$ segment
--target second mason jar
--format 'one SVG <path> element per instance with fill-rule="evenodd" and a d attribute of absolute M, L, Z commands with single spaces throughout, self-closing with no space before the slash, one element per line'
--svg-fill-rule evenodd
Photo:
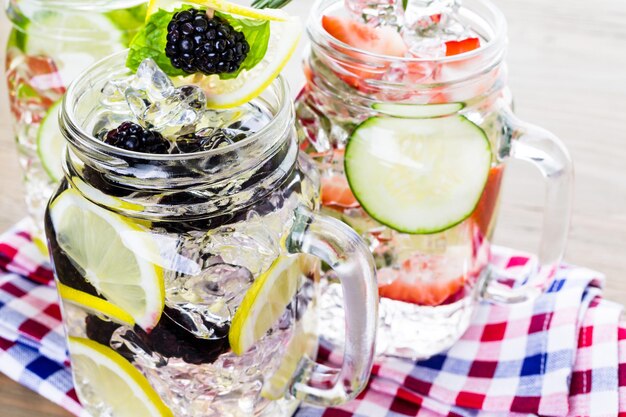
<path fill-rule="evenodd" d="M 84 70 L 97 61 L 113 53 L 123 51 L 144 21 L 147 7 L 145 0 L 113 0 L 104 2 L 84 1 L 7 0 L 6 13 L 12 24 L 6 50 L 6 77 L 10 108 L 18 151 L 18 155 L 23 172 L 27 210 L 35 222 L 36 239 L 42 232 L 45 206 L 57 183 L 63 176 L 61 165 L 61 149 L 64 143 L 59 131 L 58 120 L 61 100 L 69 84 Z"/>
<path fill-rule="evenodd" d="M 147 154 L 117 148 L 101 141 L 91 133 L 108 114 L 101 101 L 103 88 L 109 81 L 127 79 L 126 54 L 118 54 L 92 67 L 69 88 L 61 111 L 61 129 L 68 145 L 64 166 L 65 178 L 51 200 L 46 215 L 46 229 L 63 315 L 76 389 L 82 404 L 92 416 L 118 415 L 201 416 L 289 416 L 300 400 L 322 405 L 338 404 L 356 396 L 366 383 L 372 366 L 376 325 L 377 296 L 372 258 L 359 236 L 341 222 L 315 214 L 318 202 L 318 175 L 305 158 L 299 158 L 293 109 L 285 82 L 279 78 L 255 100 L 231 112 L 242 117 L 251 110 L 264 115 L 264 124 L 236 143 L 187 154 Z M 316 364 L 319 258 L 336 271 L 346 290 L 346 340 L 343 366 L 339 370 Z"/>
<path fill-rule="evenodd" d="M 506 45 L 506 23 L 503 15 L 489 0 L 466 0 L 462 2 L 404 2 L 404 13 L 399 1 L 373 2 L 318 0 L 313 8 L 307 29 L 312 44 L 304 61 L 306 84 L 297 101 L 297 117 L 300 128 L 301 148 L 316 160 L 321 171 L 323 211 L 349 224 L 365 238 L 376 260 L 381 306 L 377 351 L 382 354 L 412 358 L 426 358 L 449 348 L 466 330 L 479 299 L 513 302 L 527 300 L 537 295 L 553 275 L 563 253 L 569 224 L 573 172 L 567 151 L 554 134 L 521 121 L 512 113 L 504 60 Z M 513 159 L 529 161 L 543 174 L 547 188 L 544 210 L 544 226 L 538 265 L 512 289 L 510 277 L 502 276 L 489 263 L 493 232 L 496 222 L 501 182 L 506 161 Z M 329 272 L 328 301 L 322 309 L 330 330 L 341 312 L 340 293 Z M 340 327 L 328 333 L 335 340 L 341 340 Z M 433 11 L 440 3 L 446 10 Z M 357 13 L 345 5 L 357 7 Z"/>

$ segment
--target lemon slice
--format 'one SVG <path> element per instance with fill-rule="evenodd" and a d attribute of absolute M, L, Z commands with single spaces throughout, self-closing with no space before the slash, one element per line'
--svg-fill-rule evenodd
<path fill-rule="evenodd" d="M 94 312 L 101 313 L 116 321 L 121 322 L 130 326 L 134 326 L 135 322 L 132 316 L 117 306 L 103 299 L 67 286 L 57 281 L 57 289 L 60 297 L 65 301 L 67 301 Z"/>
<path fill-rule="evenodd" d="M 144 376 L 125 359 L 111 348 L 88 339 L 73 337 L 69 337 L 69 348 L 77 393 L 82 403 L 87 406 L 95 401 L 103 402 L 108 406 L 107 415 L 114 417 L 174 417 L 173 413 L 163 402 Z"/>
<path fill-rule="evenodd" d="M 231 14 L 251 19 L 264 20 L 270 21 L 270 36 L 267 50 L 262 60 L 250 70 L 243 70 L 236 78 L 221 80 L 217 74 L 208 76 L 201 74 L 173 77 L 174 84 L 178 86 L 193 84 L 200 86 L 205 92 L 207 97 L 207 107 L 215 109 L 225 109 L 239 106 L 248 102 L 261 94 L 274 80 L 278 76 L 293 54 L 299 42 L 302 26 L 300 19 L 296 17 L 292 17 L 280 10 L 251 8 L 221 0 L 187 0 L 182 2 L 169 0 L 151 0 L 148 15 L 162 9 L 169 11 L 175 10 L 185 4 L 204 7 Z"/>
<path fill-rule="evenodd" d="M 278 370 L 266 381 L 261 391 L 261 395 L 268 400 L 277 400 L 283 398 L 286 390 L 291 382 L 300 362 L 305 354 L 312 358 L 317 348 L 317 339 L 316 334 L 305 332 L 302 326 L 297 326 L 292 338 L 287 347 Z"/>
<path fill-rule="evenodd" d="M 264 336 L 271 327 L 280 317 L 298 289 L 302 272 L 298 260 L 299 256 L 281 256 L 273 263 L 270 268 L 258 277 L 246 293 L 232 320 L 229 335 L 229 342 L 234 353 L 240 355 L 244 353 L 255 343 Z"/>
<path fill-rule="evenodd" d="M 237 78 L 221 80 L 218 75 L 205 76 L 193 75 L 185 77 L 174 77 L 174 83 L 178 85 L 193 83 L 199 85 L 206 93 L 208 107 L 216 109 L 224 109 L 238 106 L 246 103 L 258 96 L 269 86 L 280 73 L 296 49 L 300 37 L 301 23 L 298 18 L 292 17 L 283 22 L 271 21 L 270 26 L 270 37 L 267 51 L 261 62 L 249 70 L 242 71 Z"/>
<path fill-rule="evenodd" d="M 131 223 L 119 215 L 104 209 L 86 200 L 75 189 L 68 189 L 60 194 L 51 204 L 49 211 L 59 245 L 77 267 L 83 272 L 84 276 L 108 302 L 118 307 L 134 319 L 135 323 L 149 332 L 158 322 L 164 307 L 164 284 L 161 268 L 146 260 L 146 252 L 152 253 L 152 258 L 159 253 L 155 243 L 151 241 L 150 236 L 135 224 Z M 141 235 L 143 239 L 138 239 L 136 235 Z"/>

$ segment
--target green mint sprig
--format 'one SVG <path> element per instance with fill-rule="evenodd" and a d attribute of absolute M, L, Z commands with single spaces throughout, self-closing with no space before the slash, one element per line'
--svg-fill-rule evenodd
<path fill-rule="evenodd" d="M 252 7 L 261 9 L 266 8 L 277 9 L 281 8 L 285 6 L 292 1 L 290 0 L 254 0 L 252 4 Z"/>
<path fill-rule="evenodd" d="M 270 22 L 266 20 L 256 20 L 236 18 L 228 14 L 216 11 L 215 15 L 225 20 L 237 31 L 242 32 L 250 47 L 248 54 L 236 72 L 220 74 L 220 79 L 229 79 L 236 78 L 241 71 L 251 69 L 258 64 L 262 60 L 266 53 L 268 48 L 270 35 Z"/>

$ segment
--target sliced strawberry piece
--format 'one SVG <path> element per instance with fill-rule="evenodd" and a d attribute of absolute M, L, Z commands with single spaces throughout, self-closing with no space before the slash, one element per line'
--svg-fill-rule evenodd
<path fill-rule="evenodd" d="M 465 271 L 467 260 L 471 258 L 471 253 L 456 255 L 452 253 L 445 255 L 431 255 L 418 253 L 405 260 L 398 268 L 385 267 L 378 270 L 379 292 L 380 296 L 400 301 L 429 306 L 439 305 L 452 298 L 464 288 L 466 277 Z"/>
<path fill-rule="evenodd" d="M 440 305 L 450 297 L 463 288 L 464 280 L 461 276 L 459 279 L 441 282 L 426 283 L 419 281 L 412 283 L 408 283 L 401 280 L 397 280 L 388 285 L 379 287 L 379 292 L 380 296 L 410 303 L 427 306 L 435 306 Z"/>
<path fill-rule="evenodd" d="M 473 219 L 483 237 L 489 236 L 491 226 L 497 205 L 504 167 L 502 164 L 491 168 L 487 182 L 476 208 L 472 214 L 471 218 Z"/>
<path fill-rule="evenodd" d="M 61 95 L 65 93 L 65 86 L 58 71 L 57 66 L 51 58 L 40 56 L 27 56 L 25 58 L 25 64 L 28 69 L 31 79 L 30 83 L 36 88 L 41 91 L 45 91 L 49 90 L 57 94 Z"/>
<path fill-rule="evenodd" d="M 322 179 L 321 192 L 321 198 L 323 206 L 332 206 L 344 208 L 352 208 L 360 206 L 358 202 L 351 190 L 346 178 L 342 176 L 335 176 L 331 177 L 325 177 Z"/>
<path fill-rule="evenodd" d="M 445 43 L 446 47 L 446 56 L 452 56 L 468 52 L 480 48 L 480 38 L 468 38 L 460 41 L 449 41 Z"/>
<path fill-rule="evenodd" d="M 348 18 L 333 16 L 322 16 L 322 27 L 332 36 L 343 43 L 367 52 L 390 56 L 401 57 L 407 52 L 407 48 L 400 34 L 394 29 L 390 27 L 373 27 L 360 22 L 354 21 Z"/>
<path fill-rule="evenodd" d="M 366 52 L 395 57 L 403 57 L 407 51 L 407 47 L 399 32 L 389 27 L 374 27 L 342 17 L 334 16 L 322 16 L 322 26 L 327 32 L 336 39 L 352 47 Z M 341 49 L 342 52 L 360 61 L 371 62 L 372 66 L 353 62 L 342 62 L 341 66 L 350 74 L 342 73 L 337 75 L 346 83 L 356 88 L 368 88 L 362 81 L 368 79 L 380 79 L 387 69 L 387 64 L 383 60 L 373 59 L 357 52 Z"/>

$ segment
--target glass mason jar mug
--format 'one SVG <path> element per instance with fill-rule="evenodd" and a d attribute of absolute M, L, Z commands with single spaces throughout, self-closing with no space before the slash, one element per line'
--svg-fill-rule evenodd
<path fill-rule="evenodd" d="M 97 1 L 73 0 L 48 1 L 44 0 L 7 0 L 6 13 L 13 26 L 9 36 L 6 51 L 6 75 L 10 107 L 20 162 L 24 175 L 27 208 L 40 233 L 46 204 L 56 184 L 63 176 L 61 165 L 61 148 L 64 142 L 57 126 L 61 99 L 68 85 L 87 67 L 112 53 L 124 50 L 144 20 L 146 11 L 146 2 L 142 0 L 119 0 Z"/>
<path fill-rule="evenodd" d="M 68 143 L 64 164 L 65 178 L 51 200 L 45 217 L 46 231 L 62 307 L 76 389 L 81 402 L 93 416 L 116 415 L 117 407 L 138 407 L 125 415 L 220 416 L 288 416 L 300 399 L 317 404 L 338 404 L 354 397 L 364 387 L 372 366 L 376 326 L 377 296 L 372 256 L 357 235 L 343 223 L 314 213 L 318 199 L 318 175 L 304 156 L 298 156 L 293 107 L 284 81 L 279 78 L 251 104 L 269 114 L 267 124 L 241 141 L 220 148 L 188 154 L 164 155 L 144 154 L 113 147 L 90 135 L 103 112 L 99 97 L 106 81 L 127 76 L 126 54 L 116 54 L 91 68 L 69 88 L 62 106 L 61 129 Z M 346 288 L 346 331 L 345 360 L 340 370 L 314 363 L 317 346 L 318 258 L 334 268 Z"/>
<path fill-rule="evenodd" d="M 377 353 L 412 358 L 425 358 L 449 348 L 466 330 L 478 299 L 518 302 L 534 297 L 548 281 L 562 257 L 569 223 L 572 188 L 572 168 L 567 150 L 552 133 L 519 120 L 512 112 L 505 67 L 506 26 L 503 14 L 488 0 L 464 0 L 454 19 L 481 47 L 458 54 L 445 53 L 424 58 L 406 51 L 397 27 L 376 28 L 354 21 L 372 14 L 375 6 L 351 16 L 345 5 L 357 6 L 368 2 L 333 0 L 319 0 L 313 8 L 308 26 L 311 47 L 303 63 L 307 82 L 295 105 L 302 149 L 315 159 L 321 171 L 323 212 L 346 222 L 364 237 L 376 260 L 380 298 L 380 324 L 377 345 Z M 505 164 L 510 159 L 526 160 L 541 170 L 547 186 L 544 210 L 544 224 L 537 268 L 528 275 L 525 284 L 514 287 L 489 264 L 491 242 L 496 219 L 501 181 Z M 331 278 L 321 310 L 332 330 L 341 302 L 332 298 L 340 294 Z M 385 13 L 377 16 L 393 26 L 403 21 L 392 2 L 379 2 Z M 431 33 L 446 19 L 440 13 L 436 19 L 429 18 Z M 329 331 L 333 339 L 341 340 L 341 328 Z M 372 53 L 372 49 L 390 53 L 400 51 L 397 57 Z M 449 47 L 442 40 L 437 47 Z"/>

